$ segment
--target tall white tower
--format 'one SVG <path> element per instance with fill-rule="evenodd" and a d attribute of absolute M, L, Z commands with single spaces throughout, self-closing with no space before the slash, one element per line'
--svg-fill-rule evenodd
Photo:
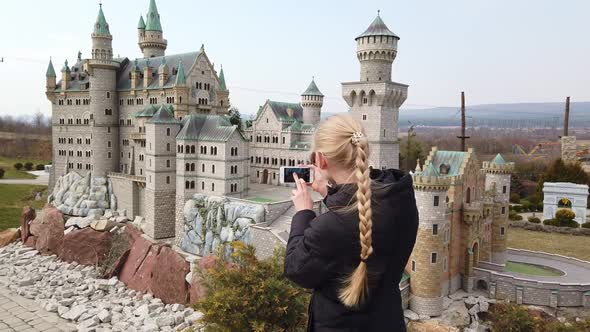
<path fill-rule="evenodd" d="M 348 82 L 342 83 L 343 97 L 350 107 L 350 111 L 354 118 L 364 126 L 368 137 L 371 151 L 370 156 L 370 166 L 377 168 L 399 168 L 398 120 L 399 108 L 407 98 L 407 91 L 408 85 L 392 82 L 391 77 L 392 63 L 396 56 L 399 37 L 390 31 L 378 14 L 367 30 L 355 38 L 357 45 L 357 57 L 360 63 L 360 80 L 356 82 Z"/>

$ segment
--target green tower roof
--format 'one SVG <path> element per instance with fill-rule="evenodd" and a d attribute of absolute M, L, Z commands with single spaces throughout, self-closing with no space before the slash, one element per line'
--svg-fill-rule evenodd
<path fill-rule="evenodd" d="M 146 27 L 146 25 L 142 15 L 140 15 L 140 19 L 138 25 L 138 29 L 145 29 Z"/>
<path fill-rule="evenodd" d="M 46 74 L 46 77 L 56 77 L 56 75 L 51 59 L 50 59 Z"/>
<path fill-rule="evenodd" d="M 506 162 L 502 156 L 498 153 L 492 161 L 491 163 L 494 164 L 501 165 L 506 164 Z"/>
<path fill-rule="evenodd" d="M 102 4 L 100 4 L 99 12 L 98 15 L 97 20 L 94 27 L 94 34 L 97 35 L 106 35 L 106 36 L 110 35 L 109 26 L 104 15 L 102 8 Z"/>
<path fill-rule="evenodd" d="M 313 78 L 307 89 L 303 92 L 302 96 L 322 96 L 323 98 L 323 95 L 318 88 L 314 80 Z"/>
<path fill-rule="evenodd" d="M 177 73 L 176 78 L 175 85 L 179 86 L 180 85 L 184 85 L 186 84 L 186 80 L 184 71 L 182 63 L 182 61 L 179 61 Z"/>
<path fill-rule="evenodd" d="M 423 176 L 438 176 L 440 175 L 438 171 L 435 168 L 432 163 L 429 163 L 425 170 L 420 174 Z"/>
<path fill-rule="evenodd" d="M 160 21 L 160 16 L 156 5 L 155 0 L 150 0 L 150 3 L 148 11 L 146 18 L 147 22 L 145 27 L 146 31 L 158 31 L 162 32 L 162 29 Z"/>
<path fill-rule="evenodd" d="M 355 38 L 355 40 L 362 37 L 373 36 L 391 36 L 395 38 L 399 39 L 399 37 L 391 31 L 389 29 L 385 24 L 381 18 L 378 11 L 378 16 L 374 19 L 370 26 L 361 34 Z"/>
<path fill-rule="evenodd" d="M 146 122 L 151 123 L 160 124 L 173 123 L 181 123 L 173 116 L 173 112 L 165 105 L 161 105 L 157 112 L 155 113 L 151 119 Z"/>
<path fill-rule="evenodd" d="M 219 90 L 224 91 L 228 90 L 227 89 L 224 74 L 223 68 L 222 66 L 220 71 L 219 78 L 220 86 Z"/>

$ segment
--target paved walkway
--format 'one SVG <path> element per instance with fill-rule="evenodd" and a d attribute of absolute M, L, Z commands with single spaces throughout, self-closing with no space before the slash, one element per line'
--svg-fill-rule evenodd
<path fill-rule="evenodd" d="M 0 179 L 0 184 L 17 184 L 38 185 L 42 185 L 47 186 L 49 182 L 49 173 L 48 173 L 44 171 L 30 171 L 32 172 L 27 172 L 34 175 L 38 177 L 34 179 Z"/>
<path fill-rule="evenodd" d="M 10 292 L 10 291 L 2 286 L 0 286 L 0 331 L 21 331 L 25 332 L 34 331 L 52 332 L 71 331 L 77 331 L 76 326 L 60 318 L 57 314 L 48 312 L 43 309 L 34 301 Z"/>
<path fill-rule="evenodd" d="M 508 251 L 507 260 L 509 261 L 533 264 L 546 266 L 565 272 L 565 275 L 561 276 L 535 276 L 506 271 L 501 273 L 512 275 L 518 277 L 546 282 L 573 283 L 590 283 L 590 266 L 586 267 L 582 266 L 582 264 L 576 264 L 564 261 L 553 259 L 548 255 L 546 257 L 538 257 L 520 254 L 514 251 Z"/>

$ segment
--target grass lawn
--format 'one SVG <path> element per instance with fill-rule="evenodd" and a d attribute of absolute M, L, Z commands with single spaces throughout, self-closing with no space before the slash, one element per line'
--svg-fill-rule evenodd
<path fill-rule="evenodd" d="M 35 208 L 39 208 L 43 207 L 46 201 L 47 193 L 47 186 L 25 185 L 0 184 L 0 231 L 10 228 L 18 227 L 20 224 L 20 220 L 22 209 L 25 205 L 29 205 Z M 42 192 L 42 199 L 37 201 L 33 200 L 36 192 Z"/>
<path fill-rule="evenodd" d="M 577 236 L 565 234 L 539 232 L 526 230 L 519 228 L 510 228 L 508 232 L 508 238 L 507 243 L 508 247 L 539 251 L 573 257 L 584 260 L 590 261 L 590 236 Z"/>
<path fill-rule="evenodd" d="M 259 203 L 271 203 L 276 201 L 272 199 L 269 199 L 261 197 L 250 197 L 245 199 L 247 200 Z"/>
<path fill-rule="evenodd" d="M 535 276 L 560 276 L 564 274 L 562 272 L 548 267 L 532 264 L 517 262 L 508 261 L 506 264 L 506 270 L 512 272 Z"/>
<path fill-rule="evenodd" d="M 26 159 L 20 159 L 5 157 L 0 156 L 0 168 L 4 168 L 5 172 L 3 179 L 32 179 L 36 177 L 26 172 L 24 168 L 19 171 L 14 168 L 14 164 L 18 162 L 22 163 L 23 165 L 27 162 L 32 162 L 34 166 L 33 167 L 33 171 L 36 165 L 41 164 L 47 164 L 51 161 L 44 160 Z"/>

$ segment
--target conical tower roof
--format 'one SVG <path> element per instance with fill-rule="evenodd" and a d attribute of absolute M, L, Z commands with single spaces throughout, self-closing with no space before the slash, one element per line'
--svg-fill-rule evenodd
<path fill-rule="evenodd" d="M 46 77 L 56 77 L 56 75 L 53 64 L 52 63 L 51 59 L 50 59 L 47 70 L 46 75 Z"/>
<path fill-rule="evenodd" d="M 221 65 L 221 68 L 219 76 L 220 87 L 219 90 L 222 91 L 226 91 L 227 89 L 224 74 L 223 68 Z"/>
<path fill-rule="evenodd" d="M 390 30 L 385 24 L 378 13 L 377 17 L 373 21 L 369 27 L 361 34 L 355 38 L 355 40 L 362 37 L 373 36 L 391 36 L 399 39 L 399 37 Z"/>
<path fill-rule="evenodd" d="M 162 32 L 162 29 L 160 20 L 160 16 L 156 5 L 155 0 L 150 0 L 150 3 L 147 15 L 146 16 L 146 25 L 145 30 L 148 31 L 158 31 Z"/>
<path fill-rule="evenodd" d="M 142 15 L 140 15 L 140 19 L 138 23 L 138 29 L 145 29 L 146 27 L 146 25 Z"/>
<path fill-rule="evenodd" d="M 506 162 L 499 152 L 492 161 L 491 163 L 493 164 L 502 165 L 506 164 Z"/>
<path fill-rule="evenodd" d="M 102 8 L 102 4 L 100 4 L 98 16 L 94 27 L 94 34 L 97 35 L 110 36 L 109 26 L 104 15 Z"/>
<path fill-rule="evenodd" d="M 302 94 L 302 96 L 324 96 L 320 91 L 317 86 L 314 79 L 312 79 L 312 80 L 308 87 Z"/>
<path fill-rule="evenodd" d="M 179 86 L 184 85 L 186 84 L 186 80 L 184 71 L 182 63 L 182 61 L 179 61 L 177 74 L 176 77 L 175 85 Z"/>

